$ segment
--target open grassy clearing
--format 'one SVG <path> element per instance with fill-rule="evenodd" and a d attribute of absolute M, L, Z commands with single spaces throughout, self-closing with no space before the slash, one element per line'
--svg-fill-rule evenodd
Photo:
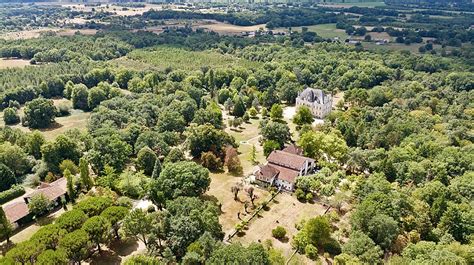
<path fill-rule="evenodd" d="M 219 217 L 220 222 L 226 235 L 232 233 L 236 224 L 240 222 L 237 215 L 239 211 L 241 219 L 247 219 L 251 216 L 245 213 L 244 206 L 245 201 L 251 202 L 250 201 L 245 191 L 240 191 L 238 195 L 238 200 L 234 201 L 233 193 L 231 191 L 231 187 L 242 182 L 242 177 L 236 177 L 226 173 L 211 173 L 211 180 L 210 188 L 206 195 L 211 196 L 219 202 L 222 206 L 221 209 L 222 213 Z M 258 197 L 255 201 L 256 204 L 265 200 L 267 200 L 270 195 L 268 191 L 259 188 L 255 188 L 254 193 Z"/>
<path fill-rule="evenodd" d="M 323 214 L 326 208 L 320 204 L 300 203 L 293 195 L 286 193 L 281 193 L 268 205 L 270 209 L 261 211 L 257 217 L 251 221 L 247 230 L 245 230 L 245 235 L 234 237 L 232 241 L 240 242 L 247 245 L 253 242 L 265 242 L 266 240 L 270 240 L 275 248 L 283 251 L 283 255 L 288 259 L 294 251 L 291 246 L 291 239 L 297 232 L 295 225 L 303 219 L 311 218 Z M 287 238 L 281 241 L 274 238 L 272 236 L 271 230 L 277 226 L 283 226 L 287 231 Z M 305 264 L 313 264 L 308 260 L 306 260 Z"/>
<path fill-rule="evenodd" d="M 308 28 L 308 31 L 317 33 L 320 36 L 324 38 L 339 38 L 340 40 L 344 40 L 349 37 L 345 32 L 345 31 L 341 29 L 337 29 L 335 23 L 332 23 L 328 24 L 323 24 L 307 26 L 305 27 Z M 275 30 L 278 32 L 288 32 L 288 28 L 279 28 Z M 301 32 L 302 28 L 303 27 L 292 27 L 292 31 L 294 31 Z"/>
<path fill-rule="evenodd" d="M 213 66 L 214 68 L 227 67 L 230 65 L 245 67 L 256 67 L 260 65 L 260 63 L 238 58 L 232 56 L 210 51 L 188 51 L 180 48 L 162 47 L 157 47 L 152 49 L 135 50 L 128 54 L 127 58 L 136 61 L 153 65 L 159 70 L 164 70 L 168 68 L 174 69 L 191 70 L 198 70 L 204 66 Z"/>
<path fill-rule="evenodd" d="M 240 222 L 237 216 L 237 212 L 241 212 L 241 218 L 246 219 L 250 216 L 244 212 L 244 202 L 249 200 L 244 190 L 239 193 L 238 198 L 235 202 L 230 188 L 235 185 L 243 182 L 243 177 L 234 176 L 225 172 L 211 173 L 210 174 L 212 179 L 209 191 L 205 194 L 214 197 L 222 204 L 222 214 L 219 216 L 220 222 L 223 227 L 223 231 L 229 234 L 234 231 L 235 225 Z M 257 152 L 257 159 L 260 163 L 264 163 L 265 159 L 262 148 L 259 144 L 258 139 L 258 129 L 259 119 L 251 119 L 249 123 L 244 123 L 241 128 L 236 130 L 228 128 L 224 130 L 234 137 L 239 144 L 239 157 L 243 168 L 244 176 L 251 174 L 255 166 L 250 160 L 251 156 L 252 145 L 255 145 Z M 258 197 L 254 203 L 258 203 L 267 199 L 270 195 L 268 191 L 256 188 L 255 193 Z M 226 125 L 228 119 L 233 117 L 227 115 L 225 110 L 223 117 Z"/>
<path fill-rule="evenodd" d="M 30 60 L 18 59 L 0 58 L 0 69 L 15 68 L 22 68 L 26 66 L 30 65 Z"/>
<path fill-rule="evenodd" d="M 71 114 L 67 116 L 63 117 L 58 117 L 55 119 L 56 123 L 52 125 L 52 127 L 44 129 L 39 129 L 43 134 L 47 140 L 54 140 L 58 135 L 62 134 L 71 129 L 75 129 L 76 128 L 82 130 L 86 129 L 87 123 L 90 116 L 90 112 L 85 112 L 81 110 L 71 109 Z M 72 104 L 69 100 L 65 99 L 53 99 L 55 106 L 66 103 L 67 104 Z M 19 124 L 17 124 L 10 127 L 19 129 L 26 132 L 31 132 L 32 130 Z M 0 126 L 5 126 L 3 118 L 3 112 L 0 112 Z M 23 116 L 23 111 L 24 107 L 21 107 L 18 113 L 20 117 Z"/>
<path fill-rule="evenodd" d="M 418 54 L 419 54 L 419 47 L 424 46 L 424 44 L 413 43 L 413 44 L 408 45 L 400 43 L 392 43 L 394 42 L 384 45 L 376 45 L 375 43 L 371 42 L 362 42 L 362 46 L 365 48 L 370 50 L 385 51 L 389 50 L 394 51 L 398 51 L 407 50 L 413 53 Z M 434 49 L 442 48 L 441 47 L 441 45 L 434 45 Z"/>

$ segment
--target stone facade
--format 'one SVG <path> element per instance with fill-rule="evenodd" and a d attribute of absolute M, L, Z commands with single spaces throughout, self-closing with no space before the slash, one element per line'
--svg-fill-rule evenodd
<path fill-rule="evenodd" d="M 330 113 L 332 109 L 332 96 L 321 91 L 323 90 L 310 88 L 308 87 L 297 96 L 296 101 L 296 107 L 303 106 L 307 106 L 311 111 L 314 117 L 321 119 L 323 119 L 326 115 Z"/>

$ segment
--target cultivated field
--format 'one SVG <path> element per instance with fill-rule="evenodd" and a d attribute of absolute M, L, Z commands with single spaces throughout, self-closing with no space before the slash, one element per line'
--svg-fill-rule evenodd
<path fill-rule="evenodd" d="M 249 67 L 255 67 L 261 64 L 259 63 L 237 58 L 230 55 L 226 55 L 210 51 L 188 51 L 180 48 L 162 47 L 157 47 L 152 49 L 137 50 L 133 51 L 127 55 L 127 58 L 136 61 L 152 65 L 159 70 L 164 70 L 168 68 L 174 69 L 193 70 L 199 70 L 203 66 L 211 66 L 215 68 L 226 67 L 230 65 Z"/>

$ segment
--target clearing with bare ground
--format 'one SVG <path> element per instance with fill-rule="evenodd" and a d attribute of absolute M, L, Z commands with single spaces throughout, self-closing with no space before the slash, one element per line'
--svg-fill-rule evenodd
<path fill-rule="evenodd" d="M 192 27 L 197 28 L 204 28 L 209 30 L 214 31 L 220 34 L 237 35 L 243 33 L 241 32 L 254 31 L 267 28 L 265 24 L 260 24 L 252 26 L 241 26 L 220 22 L 213 20 L 204 20 L 202 21 L 207 23 L 205 24 L 194 26 Z"/>
<path fill-rule="evenodd" d="M 49 32 L 54 32 L 60 36 L 71 36 L 78 32 L 84 35 L 95 35 L 98 30 L 92 29 L 70 29 L 50 28 L 38 28 L 40 29 L 35 29 L 19 31 L 11 32 L 0 34 L 0 38 L 10 40 L 27 39 L 36 38 L 40 37 L 42 33 Z"/>
<path fill-rule="evenodd" d="M 0 58 L 0 69 L 15 68 L 22 68 L 31 64 L 29 60 L 20 59 Z"/>

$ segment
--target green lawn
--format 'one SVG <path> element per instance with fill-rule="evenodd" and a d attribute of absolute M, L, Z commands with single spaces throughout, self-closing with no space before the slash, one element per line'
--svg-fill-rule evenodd
<path fill-rule="evenodd" d="M 251 67 L 256 67 L 260 65 L 259 63 L 237 58 L 230 55 L 226 55 L 211 51 L 190 51 L 178 48 L 168 47 L 159 47 L 151 49 L 135 50 L 127 55 L 128 59 L 151 65 L 162 71 L 166 68 L 188 70 L 198 70 L 205 66 L 211 66 L 216 68 L 232 66 Z"/>
<path fill-rule="evenodd" d="M 345 40 L 348 36 L 345 32 L 345 31 L 341 29 L 337 29 L 335 23 L 332 23 L 328 24 L 323 24 L 307 26 L 305 27 L 308 28 L 308 31 L 317 33 L 320 36 L 324 38 L 333 38 L 337 37 L 341 40 Z M 295 27 L 291 30 L 300 32 L 302 27 Z M 289 30 L 286 28 L 280 28 L 276 30 L 285 31 Z"/>

